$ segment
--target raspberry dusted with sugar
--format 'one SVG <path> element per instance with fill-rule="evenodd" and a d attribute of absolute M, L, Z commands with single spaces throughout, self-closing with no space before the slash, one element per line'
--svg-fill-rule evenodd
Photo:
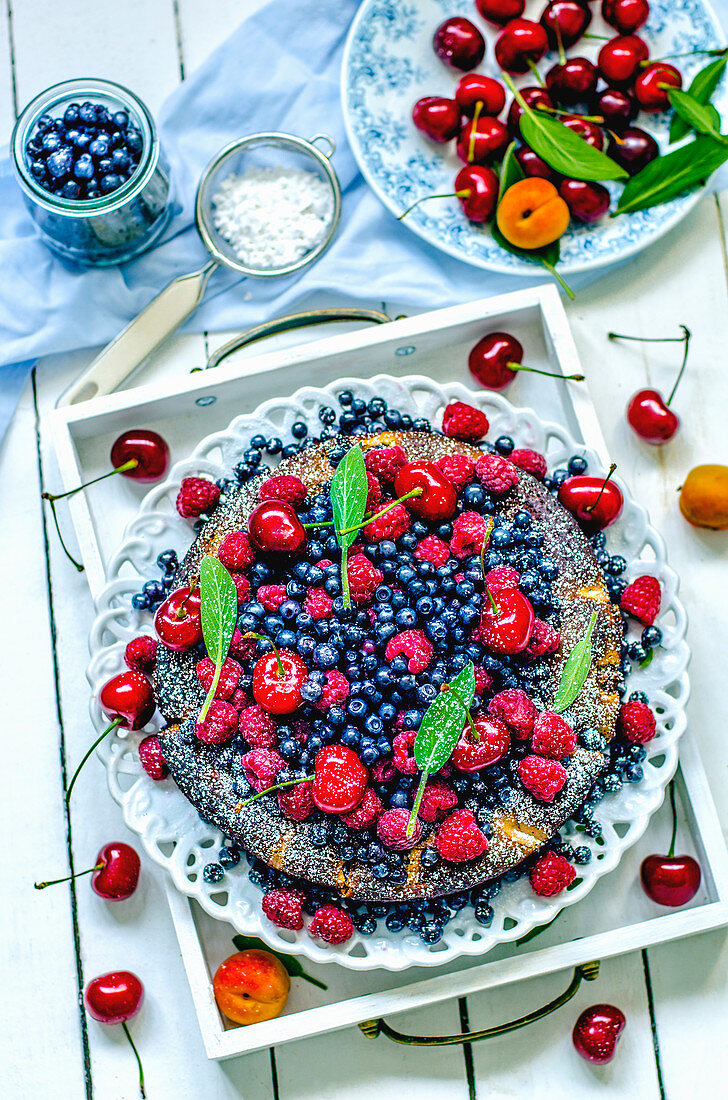
<path fill-rule="evenodd" d="M 377 835 L 382 844 L 391 850 L 404 851 L 411 849 L 418 843 L 422 836 L 422 827 L 419 821 L 416 821 L 411 836 L 407 836 L 407 829 L 410 817 L 410 810 L 396 808 L 385 811 L 377 821 Z"/>
<path fill-rule="evenodd" d="M 452 813 L 440 824 L 435 835 L 435 846 L 441 857 L 450 862 L 464 862 L 478 857 L 488 850 L 488 840 L 479 827 L 471 809 L 463 808 Z"/>
<path fill-rule="evenodd" d="M 379 481 L 374 474 L 367 470 L 367 483 L 368 487 L 367 491 L 366 508 L 366 512 L 370 513 L 374 511 L 380 503 L 382 499 L 382 489 Z"/>
<path fill-rule="evenodd" d="M 444 455 L 436 464 L 447 478 L 460 489 L 474 479 L 475 464 L 472 458 L 463 454 Z"/>
<path fill-rule="evenodd" d="M 169 769 L 162 752 L 158 737 L 155 733 L 142 739 L 138 747 L 139 760 L 148 776 L 155 781 L 161 781 L 169 776 Z"/>
<path fill-rule="evenodd" d="M 343 822 L 352 829 L 360 830 L 369 827 L 375 822 L 382 812 L 383 806 L 381 800 L 373 788 L 367 787 L 361 802 L 355 809 L 348 813 L 342 815 Z"/>
<path fill-rule="evenodd" d="M 661 592 L 660 585 L 655 577 L 648 575 L 643 575 L 631 582 L 624 590 L 621 597 L 620 605 L 623 610 L 645 625 L 652 625 L 659 614 L 661 603 Z"/>
<path fill-rule="evenodd" d="M 279 927 L 299 931 L 303 928 L 304 922 L 302 904 L 307 896 L 303 892 L 293 889 L 277 888 L 267 891 L 263 896 L 261 904 L 264 913 L 272 923 Z"/>
<path fill-rule="evenodd" d="M 530 474 L 539 480 L 543 480 L 547 474 L 548 468 L 545 457 L 539 452 L 529 449 L 515 449 L 509 456 L 509 461 L 522 470 Z"/>
<path fill-rule="evenodd" d="M 518 765 L 518 775 L 523 785 L 538 801 L 551 802 L 564 786 L 567 778 L 567 772 L 561 763 L 535 755 L 530 755 L 523 758 Z"/>
<path fill-rule="evenodd" d="M 277 612 L 282 603 L 288 599 L 286 586 L 281 584 L 275 585 L 261 585 L 257 591 L 257 599 L 269 613 L 273 613 Z"/>
<path fill-rule="evenodd" d="M 337 945 L 345 942 L 350 939 L 354 932 L 354 925 L 349 915 L 342 910 L 332 905 L 326 905 L 318 908 L 308 929 L 310 935 L 319 938 L 332 945 Z"/>
<path fill-rule="evenodd" d="M 262 748 L 256 748 L 241 756 L 241 762 L 248 782 L 257 793 L 274 785 L 277 773 L 286 766 L 282 757 L 276 752 L 270 749 Z"/>
<path fill-rule="evenodd" d="M 496 694 L 491 700 L 488 707 L 488 713 L 504 722 L 517 739 L 527 739 L 532 733 L 537 712 L 535 706 L 524 690 L 517 688 L 503 690 Z"/>
<path fill-rule="evenodd" d="M 253 748 L 272 748 L 276 741 L 277 725 L 270 715 L 256 704 L 245 709 L 239 714 L 239 731 L 242 738 Z"/>
<path fill-rule="evenodd" d="M 485 436 L 489 427 L 488 419 L 482 411 L 472 406 L 462 402 L 453 402 L 446 407 L 443 415 L 442 432 L 447 437 L 470 442 L 476 442 Z"/>
<path fill-rule="evenodd" d="M 229 700 L 236 688 L 243 673 L 243 669 L 235 660 L 228 658 L 223 663 L 218 683 L 215 692 L 215 699 Z M 205 691 L 209 692 L 214 676 L 215 666 L 212 660 L 206 657 L 198 662 L 196 668 L 197 677 Z"/>
<path fill-rule="evenodd" d="M 197 724 L 195 731 L 199 740 L 206 744 L 220 745 L 229 741 L 237 731 L 238 721 L 238 712 L 232 704 L 223 700 L 214 699 L 210 706 L 203 722 Z"/>
<path fill-rule="evenodd" d="M 409 511 L 403 504 L 397 504 L 388 511 L 374 519 L 365 526 L 363 530 L 364 537 L 368 542 L 378 543 L 384 540 L 395 541 L 409 530 L 411 519 Z"/>
<path fill-rule="evenodd" d="M 481 696 L 493 686 L 493 679 L 489 672 L 484 667 L 479 665 L 474 665 L 475 693 Z"/>
<path fill-rule="evenodd" d="M 222 564 L 230 571 L 242 571 L 252 564 L 255 559 L 255 553 L 246 532 L 239 531 L 228 534 L 224 537 L 218 549 L 218 557 Z"/>
<path fill-rule="evenodd" d="M 461 559 L 474 555 L 479 555 L 483 548 L 487 533 L 486 521 L 480 514 L 474 511 L 468 511 L 460 514 L 454 522 L 450 545 L 451 553 Z"/>
<path fill-rule="evenodd" d="M 321 588 L 313 588 L 308 590 L 304 599 L 304 610 L 315 620 L 327 618 L 331 618 L 333 606 L 333 599 Z"/>
<path fill-rule="evenodd" d="M 539 659 L 557 651 L 561 643 L 560 633 L 552 626 L 543 620 L 535 619 L 530 641 L 525 651 L 526 655 L 534 660 Z"/>
<path fill-rule="evenodd" d="M 326 672 L 326 679 L 322 695 L 315 705 L 320 711 L 327 711 L 334 706 L 342 706 L 349 696 L 350 688 L 349 682 L 339 670 L 334 669 Z"/>
<path fill-rule="evenodd" d="M 290 820 L 301 822 L 306 820 L 315 809 L 311 793 L 311 782 L 305 782 L 296 784 L 286 789 L 279 791 L 277 795 L 278 804 L 283 815 Z"/>
<path fill-rule="evenodd" d="M 358 604 L 371 602 L 377 587 L 382 583 L 383 575 L 380 570 L 374 567 L 367 557 L 362 554 L 358 554 L 348 560 L 347 574 L 349 582 L 351 599 Z"/>
<path fill-rule="evenodd" d="M 535 720 L 532 741 L 532 749 L 534 753 L 554 759 L 561 759 L 571 755 L 576 747 L 576 734 L 570 725 L 559 715 L 548 711 L 539 714 Z"/>
<path fill-rule="evenodd" d="M 239 607 L 246 603 L 249 597 L 251 589 L 250 582 L 244 574 L 240 573 L 231 573 L 231 577 L 235 586 L 237 595 L 237 602 Z"/>
<path fill-rule="evenodd" d="M 126 647 L 124 655 L 125 663 L 130 670 L 142 673 L 151 673 L 155 668 L 158 643 L 156 639 L 147 635 L 142 635 L 131 640 Z"/>
<path fill-rule="evenodd" d="M 437 567 L 445 565 L 450 556 L 450 552 L 448 544 L 441 539 L 434 535 L 428 535 L 418 543 L 414 551 L 414 557 L 420 561 L 428 561 Z"/>
<path fill-rule="evenodd" d="M 253 639 L 244 638 L 240 631 L 237 627 L 233 633 L 229 651 L 231 656 L 239 661 L 245 661 L 254 655 L 256 643 Z"/>
<path fill-rule="evenodd" d="M 412 751 L 416 735 L 415 730 L 397 732 L 393 740 L 393 763 L 395 768 L 404 775 L 413 775 L 419 770 Z"/>
<path fill-rule="evenodd" d="M 549 851 L 539 859 L 530 872 L 529 877 L 532 889 L 539 896 L 548 897 L 556 895 L 568 887 L 577 875 L 574 868 L 565 857 L 552 851 Z"/>
<path fill-rule="evenodd" d="M 260 501 L 270 500 L 281 501 L 289 504 L 296 508 L 302 506 L 307 496 L 307 487 L 299 477 L 288 475 L 275 475 L 262 482 L 258 489 L 258 496 Z"/>
<path fill-rule="evenodd" d="M 637 744 L 644 745 L 653 739 L 656 733 L 656 721 L 655 716 L 648 704 L 638 701 L 629 701 L 621 705 L 618 715 L 617 724 L 618 731 L 629 741 Z"/>
<path fill-rule="evenodd" d="M 202 478 L 190 477 L 183 479 L 176 501 L 177 510 L 182 518 L 197 518 L 203 514 L 211 512 L 218 504 L 221 492 L 220 488 L 214 483 Z"/>
<path fill-rule="evenodd" d="M 419 819 L 429 824 L 443 819 L 449 811 L 457 805 L 458 799 L 454 791 L 445 783 L 438 779 L 427 781 L 418 812 Z"/>
<path fill-rule="evenodd" d="M 515 568 L 505 565 L 501 565 L 496 567 L 488 572 L 485 578 L 488 590 L 493 593 L 500 592 L 509 589 L 516 588 L 520 579 L 520 574 Z"/>
<path fill-rule="evenodd" d="M 369 449 L 365 453 L 365 466 L 380 482 L 389 483 L 393 482 L 397 473 L 407 462 L 407 457 L 403 449 L 398 445 L 389 447 Z"/>
<path fill-rule="evenodd" d="M 515 466 L 500 455 L 494 454 L 485 454 L 477 461 L 475 469 L 476 475 L 487 490 L 496 495 L 502 495 L 518 483 L 518 474 Z"/>
<path fill-rule="evenodd" d="M 433 646 L 423 632 L 419 630 L 406 630 L 388 640 L 385 652 L 386 660 L 390 662 L 400 655 L 407 658 L 409 672 L 415 674 L 423 672 L 429 665 L 434 653 Z"/>

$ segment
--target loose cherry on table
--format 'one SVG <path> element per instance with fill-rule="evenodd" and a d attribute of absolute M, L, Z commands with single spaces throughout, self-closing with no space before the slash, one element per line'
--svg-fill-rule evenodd
<path fill-rule="evenodd" d="M 511 21 L 504 28 L 495 43 L 495 57 L 498 64 L 505 71 L 512 74 L 524 74 L 542 58 L 548 48 L 548 37 L 546 31 L 542 25 L 527 19 L 518 18 Z"/>
<path fill-rule="evenodd" d="M 524 371 L 564 380 L 584 381 L 584 375 L 573 375 L 567 376 L 530 367 L 522 364 L 524 349 L 520 342 L 510 334 L 503 332 L 494 332 L 486 335 L 476 343 L 469 354 L 468 365 L 471 372 L 479 383 L 489 389 L 502 390 L 516 377 L 517 372 Z"/>
<path fill-rule="evenodd" d="M 563 179 L 559 186 L 559 193 L 566 203 L 573 218 L 585 224 L 591 224 L 599 220 L 609 211 L 610 203 L 610 194 L 606 187 L 597 183 L 571 179 Z"/>
<path fill-rule="evenodd" d="M 502 84 L 494 78 L 479 74 L 467 74 L 459 81 L 455 94 L 455 102 L 461 113 L 471 118 L 480 103 L 480 114 L 487 116 L 495 117 L 499 115 L 505 106 L 506 96 L 505 90 Z"/>
<path fill-rule="evenodd" d="M 142 1005 L 144 997 L 144 988 L 140 979 L 130 971 L 116 971 L 99 976 L 88 983 L 84 992 L 84 1001 L 87 1010 L 94 1020 L 105 1025 L 121 1024 L 127 1039 L 133 1050 L 138 1065 L 140 1097 L 146 1098 L 143 1070 L 141 1060 L 127 1025 L 129 1020 L 136 1016 Z"/>
<path fill-rule="evenodd" d="M 538 86 L 528 86 L 520 89 L 520 94 L 526 105 L 534 110 L 543 109 L 553 109 L 555 105 L 550 95 L 546 89 Z M 521 138 L 520 121 L 524 109 L 515 97 L 510 106 L 507 118 L 508 129 L 513 137 Z"/>
<path fill-rule="evenodd" d="M 305 531 L 293 507 L 286 502 L 267 500 L 258 505 L 249 516 L 248 530 L 252 543 L 263 552 L 292 554 L 302 552 L 307 542 Z"/>
<path fill-rule="evenodd" d="M 641 864 L 640 877 L 642 886 L 645 892 L 652 900 L 661 905 L 671 907 L 679 907 L 690 901 L 697 893 L 701 880 L 701 869 L 696 860 L 688 855 L 675 856 L 675 849 L 677 826 L 677 816 L 675 802 L 674 782 L 671 782 L 669 790 L 672 815 L 672 830 L 670 846 L 667 856 L 651 855 L 645 858 Z"/>
<path fill-rule="evenodd" d="M 302 703 L 301 689 L 308 678 L 308 669 L 298 654 L 292 651 L 284 649 L 279 650 L 271 640 L 255 634 L 247 635 L 269 642 L 272 648 L 271 652 L 265 654 L 257 660 L 253 670 L 253 693 L 256 703 L 269 713 L 277 715 L 292 714 Z"/>
<path fill-rule="evenodd" d="M 412 116 L 415 126 L 431 140 L 440 143 L 447 143 L 459 133 L 461 120 L 458 104 L 454 100 L 436 96 L 428 96 L 416 101 L 412 111 Z"/>
<path fill-rule="evenodd" d="M 547 73 L 545 78 L 546 86 L 554 102 L 566 106 L 573 105 L 587 101 L 595 91 L 598 80 L 598 71 L 591 61 L 583 57 L 573 57 L 552 67 Z"/>
<path fill-rule="evenodd" d="M 627 35 L 613 38 L 604 45 L 599 52 L 598 59 L 598 68 L 601 76 L 610 86 L 621 88 L 628 87 L 639 73 L 642 62 L 647 60 L 649 53 L 646 43 L 636 35 Z"/>
<path fill-rule="evenodd" d="M 503 26 L 512 20 L 520 17 L 525 9 L 526 0 L 476 0 L 476 7 L 483 18 L 492 23 Z"/>
<path fill-rule="evenodd" d="M 422 490 L 419 494 L 410 496 L 406 501 L 406 507 L 415 515 L 431 523 L 447 522 L 454 514 L 457 506 L 457 491 L 455 485 L 446 477 L 435 463 L 427 461 L 420 461 L 406 464 L 400 468 L 395 477 L 394 487 L 397 498 L 403 498 L 414 490 Z"/>
<path fill-rule="evenodd" d="M 106 900 L 113 901 L 125 900 L 133 894 L 137 887 L 141 864 L 137 852 L 129 845 L 122 842 L 109 842 L 101 848 L 92 867 L 64 878 L 34 884 L 36 889 L 40 890 L 49 886 L 69 881 L 87 874 L 92 874 L 91 884 L 93 891 Z"/>
<path fill-rule="evenodd" d="M 465 71 L 475 68 L 482 60 L 485 53 L 485 42 L 481 33 L 473 23 L 464 17 L 457 16 L 447 19 L 436 29 L 433 40 L 433 47 L 438 57 L 449 66 Z"/>
<path fill-rule="evenodd" d="M 613 1060 L 618 1040 L 626 1024 L 624 1013 L 618 1008 L 610 1004 L 596 1004 L 584 1010 L 578 1018 L 573 1028 L 572 1037 L 573 1044 L 578 1053 L 587 1061 L 597 1064 L 605 1064 Z"/>
<path fill-rule="evenodd" d="M 637 127 L 628 127 L 619 134 L 614 133 L 610 134 L 607 151 L 608 155 L 618 164 L 626 170 L 630 176 L 635 175 L 659 155 L 659 147 L 655 139 L 645 131 Z"/>
<path fill-rule="evenodd" d="M 493 652 L 504 655 L 512 655 L 523 651 L 530 641 L 535 617 L 532 605 L 521 592 L 514 588 L 499 590 L 495 596 L 487 592 L 482 611 L 479 629 L 482 644 Z"/>
<path fill-rule="evenodd" d="M 628 35 L 634 33 L 646 22 L 650 11 L 648 0 L 602 0 L 601 12 L 605 21 L 612 26 L 622 35 Z"/>
<path fill-rule="evenodd" d="M 670 108 L 669 91 L 672 88 L 682 89 L 682 75 L 676 67 L 666 62 L 656 62 L 644 68 L 636 80 L 634 86 L 634 95 L 641 109 L 650 112 L 662 111 Z"/>
<path fill-rule="evenodd" d="M 175 652 L 185 652 L 202 642 L 201 607 L 201 595 L 199 587 L 195 584 L 181 587 L 170 594 L 160 606 L 155 614 L 154 625 L 157 636 L 165 647 Z"/>
<path fill-rule="evenodd" d="M 617 464 L 612 464 L 605 479 L 583 475 L 576 475 L 566 479 L 559 488 L 558 495 L 559 502 L 578 519 L 582 527 L 587 533 L 592 534 L 613 523 L 621 513 L 623 506 L 623 496 L 618 486 L 611 479 Z"/>
<path fill-rule="evenodd" d="M 653 445 L 661 445 L 674 437 L 680 426 L 680 419 L 670 406 L 682 377 L 687 363 L 691 337 L 690 329 L 682 325 L 683 336 L 672 338 L 646 338 L 626 336 L 618 333 L 609 333 L 609 340 L 619 339 L 662 343 L 680 342 L 684 344 L 683 360 L 674 384 L 667 400 L 655 389 L 644 389 L 636 392 L 630 400 L 627 407 L 627 418 L 628 422 L 637 435 L 646 442 Z"/>
<path fill-rule="evenodd" d="M 636 116 L 638 112 L 638 105 L 633 97 L 618 89 L 607 88 L 597 94 L 590 102 L 590 110 L 593 115 L 603 117 L 605 127 L 618 134 L 622 132 Z"/>
<path fill-rule="evenodd" d="M 458 157 L 466 164 L 490 164 L 501 158 L 511 139 L 507 126 L 497 118 L 489 117 L 474 118 L 462 128 L 456 147 Z"/>
<path fill-rule="evenodd" d="M 578 0 L 552 0 L 547 5 L 540 18 L 540 22 L 546 31 L 551 49 L 559 48 L 559 44 L 567 48 L 575 44 L 588 28 L 592 17 L 587 4 Z"/>

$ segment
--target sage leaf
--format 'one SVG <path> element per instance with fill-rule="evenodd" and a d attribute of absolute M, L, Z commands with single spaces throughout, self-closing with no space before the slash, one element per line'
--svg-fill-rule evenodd
<path fill-rule="evenodd" d="M 685 192 L 705 183 L 709 176 L 728 159 L 728 145 L 717 142 L 707 136 L 699 136 L 694 140 L 654 160 L 628 181 L 618 203 L 616 214 L 646 209 L 669 201 Z"/>
<path fill-rule="evenodd" d="M 212 682 L 198 719 L 198 723 L 204 720 L 218 685 L 222 666 L 229 650 L 237 619 L 237 592 L 231 576 L 219 559 L 212 555 L 206 555 L 202 560 L 200 567 L 200 612 L 203 637 L 208 654 L 215 666 L 215 670 Z"/>
<path fill-rule="evenodd" d="M 711 104 L 703 105 L 689 94 L 676 88 L 668 92 L 669 99 L 678 116 L 682 118 L 692 129 L 700 133 L 709 135 L 718 142 L 724 142 L 728 141 L 720 132 L 720 117 L 716 109 Z"/>
<path fill-rule="evenodd" d="M 259 938 L 237 934 L 231 940 L 239 952 L 252 949 L 263 950 L 272 955 L 280 961 L 290 976 L 301 978 L 326 991 L 328 986 L 305 972 L 298 958 L 274 950 Z"/>
<path fill-rule="evenodd" d="M 698 72 L 686 92 L 698 103 L 705 105 L 709 103 L 719 84 L 728 63 L 728 52 L 718 59 L 710 63 Z M 670 145 L 689 134 L 690 126 L 681 116 L 676 113 L 671 122 L 669 137 Z"/>
<path fill-rule="evenodd" d="M 358 526 L 364 518 L 368 488 L 365 464 L 361 446 L 357 444 L 349 450 L 337 467 L 331 482 L 330 492 L 337 540 L 341 546 L 350 546 L 356 538 L 358 532 L 347 529 Z"/>
<path fill-rule="evenodd" d="M 448 686 L 450 691 L 455 693 L 462 705 L 464 710 L 468 710 L 472 704 L 475 692 L 475 682 L 474 665 L 470 661 L 467 666 L 455 677 L 450 682 Z"/>
<path fill-rule="evenodd" d="M 520 125 L 523 140 L 548 164 L 556 171 L 568 177 L 586 181 L 615 180 L 626 178 L 628 173 L 606 154 L 596 149 L 558 120 L 542 112 L 527 108 L 521 116 Z"/>
<path fill-rule="evenodd" d="M 576 700 L 585 682 L 592 664 L 592 634 L 598 618 L 598 614 L 595 610 L 592 614 L 586 634 L 576 643 L 568 657 L 563 668 L 560 682 L 553 701 L 552 710 L 557 713 L 562 713 Z"/>

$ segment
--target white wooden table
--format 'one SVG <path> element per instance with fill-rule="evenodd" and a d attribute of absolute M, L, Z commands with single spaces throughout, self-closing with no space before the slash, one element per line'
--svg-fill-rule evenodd
<path fill-rule="evenodd" d="M 470 1049 L 421 1050 L 369 1041 L 353 1030 L 218 1064 L 205 1059 L 157 867 L 145 862 L 143 883 L 134 899 L 117 907 L 100 902 L 83 879 L 74 892 L 63 886 L 38 895 L 32 881 L 88 866 L 102 842 L 125 834 L 117 807 L 105 793 L 99 764 L 93 761 L 76 791 L 71 829 L 63 815 L 62 772 L 78 760 L 88 744 L 86 634 L 93 613 L 85 582 L 66 562 L 41 507 L 40 492 L 59 483 L 38 418 L 91 357 L 85 354 L 39 363 L 0 452 L 3 582 L 3 766 L 0 772 L 0 806 L 5 844 L 0 936 L 4 949 L 3 1095 L 12 1100 L 50 1096 L 127 1100 L 137 1096 L 135 1066 L 120 1029 L 103 1029 L 78 1011 L 79 987 L 92 976 L 112 968 L 130 968 L 143 976 L 148 991 L 144 1011 L 134 1026 L 152 1100 L 187 1097 L 301 1100 L 344 1100 L 405 1094 L 431 1100 L 598 1097 L 682 1100 L 725 1095 L 728 945 L 721 931 L 604 963 L 597 990 L 584 986 L 574 1002 L 538 1026 Z M 676 491 L 692 464 L 728 460 L 726 349 L 728 345 L 728 281 L 724 219 L 728 217 L 728 196 L 705 199 L 675 234 L 580 294 L 568 313 L 612 454 L 666 537 L 691 620 L 693 698 L 688 709 L 724 827 L 728 827 L 728 746 L 725 735 L 726 535 L 697 532 L 680 519 Z M 156 110 L 175 85 L 258 6 L 261 0 L 50 0 L 5 0 L 0 18 L 0 135 L 9 134 L 16 111 L 46 85 L 89 71 L 130 85 Z M 695 333 L 690 368 L 675 404 L 685 423 L 676 441 L 660 450 L 643 447 L 627 430 L 622 413 L 631 392 L 647 383 L 669 391 L 677 364 L 675 345 L 612 348 L 604 336 L 609 329 L 655 336 L 675 329 L 682 322 Z M 446 1031 L 480 1027 L 519 1015 L 561 991 L 561 974 L 398 1018 L 403 1031 Z M 629 1023 L 614 1063 L 591 1068 L 573 1053 L 569 1034 L 577 1012 L 597 999 L 613 1001 L 625 1011 Z M 204 361 L 204 336 L 174 338 L 146 376 L 176 372 Z M 661 812 L 651 826 L 657 850 L 665 850 L 669 834 L 668 814 Z"/>

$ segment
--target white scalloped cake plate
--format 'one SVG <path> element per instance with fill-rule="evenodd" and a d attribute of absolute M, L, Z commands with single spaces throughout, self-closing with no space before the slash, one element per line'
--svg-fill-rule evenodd
<path fill-rule="evenodd" d="M 354 19 L 346 42 L 341 81 L 342 104 L 348 139 L 363 176 L 380 200 L 396 217 L 422 196 L 450 192 L 455 175 L 462 166 L 451 142 L 447 147 L 433 144 L 414 128 L 411 118 L 412 104 L 425 95 L 451 96 L 462 73 L 443 64 L 431 48 L 434 29 L 449 15 L 465 15 L 477 25 L 486 39 L 486 56 L 475 71 L 498 77 L 499 72 L 493 56 L 493 44 L 499 30 L 483 20 L 471 2 L 470 9 L 459 0 L 364 0 Z M 562 238 L 559 271 L 566 276 L 595 269 L 632 257 L 670 231 L 693 209 L 704 191 L 699 189 L 657 207 L 609 219 L 590 226 L 572 224 Z M 537 264 L 505 251 L 493 239 L 488 226 L 478 227 L 467 221 L 456 199 L 445 199 L 421 204 L 401 223 L 435 247 L 471 265 L 507 274 L 533 277 L 543 271 Z M 725 46 L 725 37 L 716 14 L 705 0 L 651 0 L 649 19 L 639 33 L 649 45 L 652 58 Z M 671 112 L 641 113 L 635 123 L 653 134 L 664 153 L 667 148 Z M 709 58 L 697 56 L 679 60 L 685 87 Z M 599 14 L 599 4 L 593 3 L 589 33 L 616 35 Z M 582 39 L 569 53 L 595 59 L 602 42 Z M 714 101 L 723 118 L 728 112 L 728 81 L 723 80 Z M 545 3 L 528 0 L 525 16 L 537 20 Z M 559 60 L 555 51 L 548 52 L 538 66 L 542 74 Z M 607 184 L 613 198 L 622 191 L 622 184 Z M 535 82 L 530 73 L 516 83 L 531 85 Z"/>
<path fill-rule="evenodd" d="M 685 612 L 677 597 L 678 578 L 667 563 L 664 543 L 623 483 L 618 481 L 625 497 L 624 513 L 608 532 L 609 552 L 623 554 L 629 563 L 627 577 L 646 571 L 658 577 L 664 595 L 659 623 L 664 640 L 647 669 L 636 668 L 629 677 L 629 690 L 645 690 L 656 710 L 658 734 L 647 747 L 643 782 L 624 786 L 599 803 L 597 815 L 604 828 L 602 839 L 591 839 L 567 825 L 561 835 L 592 850 L 592 861 L 577 868 L 577 879 L 568 891 L 552 899 L 534 895 L 526 878 L 505 885 L 493 902 L 495 914 L 491 928 L 480 926 L 467 908 L 454 916 L 446 926 L 441 942 L 430 947 L 412 932 L 355 935 L 345 944 L 333 948 L 302 933 L 277 929 L 261 912 L 261 891 L 249 881 L 244 858 L 217 886 L 203 882 L 202 867 L 215 859 L 223 835 L 202 820 L 171 779 L 155 783 L 143 772 L 135 750 L 140 739 L 162 723 L 158 714 L 142 733 L 115 732 L 100 748 L 111 793 L 121 807 L 126 825 L 138 835 L 147 853 L 167 870 L 177 888 L 198 902 L 213 917 L 229 922 L 240 932 L 260 937 L 274 949 L 305 956 L 315 962 L 335 961 L 356 971 L 381 968 L 397 972 L 413 966 L 436 966 L 464 956 L 483 955 L 498 944 L 513 941 L 587 896 L 600 877 L 616 867 L 622 853 L 639 839 L 664 797 L 665 789 L 677 766 L 677 743 L 686 726 L 685 707 L 689 691 Z M 152 633 L 151 615 L 132 609 L 130 598 L 144 580 L 157 574 L 155 563 L 158 552 L 172 546 L 182 557 L 193 539 L 192 528 L 176 513 L 175 500 L 182 478 L 190 475 L 227 476 L 255 434 L 286 436 L 293 421 L 304 420 L 314 433 L 321 405 L 336 404 L 335 394 L 346 388 L 367 399 L 380 393 L 391 406 L 439 424 L 446 403 L 460 399 L 480 406 L 491 421 L 490 437 L 511 434 L 519 447 L 532 447 L 548 456 L 550 469 L 562 464 L 573 453 L 585 454 L 592 472 L 603 472 L 596 455 L 557 425 L 542 421 L 533 410 L 515 408 L 503 396 L 490 392 L 473 392 L 457 382 L 441 386 L 420 375 L 399 379 L 383 376 L 367 380 L 344 378 L 323 389 L 301 388 L 289 399 L 268 400 L 253 413 L 235 418 L 227 430 L 203 438 L 188 458 L 175 464 L 166 481 L 149 490 L 107 569 L 107 582 L 97 600 L 98 614 L 90 634 L 91 661 L 87 673 L 93 692 L 89 711 L 98 731 L 106 725 L 97 696 L 106 679 L 122 670 L 125 645 L 139 633 Z"/>

